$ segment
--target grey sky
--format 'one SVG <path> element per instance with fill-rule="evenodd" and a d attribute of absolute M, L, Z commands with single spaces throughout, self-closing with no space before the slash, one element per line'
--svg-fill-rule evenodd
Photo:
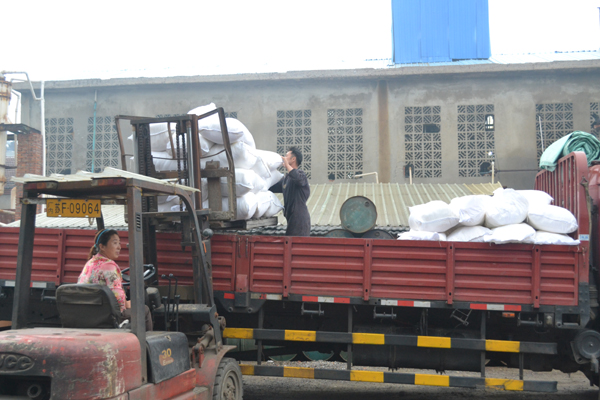
<path fill-rule="evenodd" d="M 292 70 L 361 67 L 365 59 L 390 59 L 392 55 L 391 20 L 391 1 L 307 0 L 300 1 L 246 0 L 145 2 L 135 1 L 12 1 L 3 3 L 5 46 L 0 61 L 0 70 L 27 71 L 33 80 L 53 80 L 95 78 L 221 74 L 252 72 L 279 72 Z M 504 54 L 557 51 L 596 50 L 600 49 L 599 0 L 489 0 L 492 54 Z"/>

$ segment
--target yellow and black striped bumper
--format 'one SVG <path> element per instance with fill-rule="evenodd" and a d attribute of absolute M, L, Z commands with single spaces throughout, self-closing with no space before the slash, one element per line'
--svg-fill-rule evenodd
<path fill-rule="evenodd" d="M 542 343 L 510 341 L 422 336 L 361 333 L 330 332 L 314 331 L 235 328 L 225 328 L 223 335 L 226 338 L 283 341 L 320 342 L 371 345 L 389 345 L 432 348 L 461 349 L 484 351 L 519 353 L 552 354 L 557 354 L 557 345 L 553 343 Z"/>
<path fill-rule="evenodd" d="M 401 373 L 355 370 L 334 370 L 294 367 L 287 367 L 256 365 L 240 364 L 242 374 L 256 376 L 332 380 L 386 383 L 465 388 L 485 388 L 501 390 L 543 392 L 557 392 L 557 383 L 553 381 L 531 381 L 491 378 L 446 376 L 442 375 Z"/>

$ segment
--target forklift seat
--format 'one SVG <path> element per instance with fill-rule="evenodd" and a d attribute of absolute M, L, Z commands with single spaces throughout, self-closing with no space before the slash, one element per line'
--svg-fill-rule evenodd
<path fill-rule="evenodd" d="M 117 300 L 113 292 L 106 285 L 92 284 L 65 284 L 57 288 L 56 293 L 56 300 L 62 326 L 66 328 L 106 328 L 110 329 L 117 328 L 122 321 L 122 317 Z"/>

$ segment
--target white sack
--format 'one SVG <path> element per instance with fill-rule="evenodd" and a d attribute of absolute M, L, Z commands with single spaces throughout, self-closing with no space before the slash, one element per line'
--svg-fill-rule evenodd
<path fill-rule="evenodd" d="M 272 170 L 270 170 L 268 166 L 265 162 L 259 155 L 255 153 L 253 153 L 257 155 L 257 160 L 256 162 L 252 168 L 260 177 L 266 180 L 270 179 L 272 175 Z"/>
<path fill-rule="evenodd" d="M 268 189 L 265 186 L 265 182 L 253 171 L 236 168 L 235 172 L 236 180 L 236 197 L 239 197 L 251 191 L 255 193 Z M 229 197 L 229 189 L 227 183 L 227 178 L 223 177 L 220 182 L 221 188 L 221 193 L 222 197 Z M 208 181 L 206 178 L 202 178 L 202 196 L 203 200 L 208 199 Z"/>
<path fill-rule="evenodd" d="M 487 204 L 491 198 L 490 196 L 480 195 L 472 195 L 468 196 L 453 198 L 450 203 L 450 207 L 459 218 L 459 223 L 465 226 L 473 226 L 482 225 L 485 219 L 486 207 Z"/>
<path fill-rule="evenodd" d="M 277 170 L 273 170 L 272 172 L 271 170 L 271 177 L 269 178 L 264 179 L 266 189 L 268 189 L 280 181 L 284 176 L 282 173 Z"/>
<path fill-rule="evenodd" d="M 198 121 L 198 129 L 205 139 L 222 145 L 223 141 L 219 117 L 217 113 Z M 253 148 L 256 147 L 253 137 L 245 125 L 235 118 L 226 118 L 227 131 L 229 135 L 230 143 L 234 143 L 241 140 Z M 199 116 L 216 109 L 215 103 L 210 103 L 210 104 L 193 109 L 188 112 L 188 114 L 194 114 Z"/>
<path fill-rule="evenodd" d="M 267 181 L 268 188 L 281 179 L 282 175 L 277 169 L 283 164 L 281 156 L 275 152 L 262 150 L 257 149 L 255 153 L 258 158 L 257 162 L 253 168 L 253 169 L 259 176 Z"/>
<path fill-rule="evenodd" d="M 208 198 L 208 183 L 206 178 L 202 178 L 201 181 L 201 193 L 203 205 L 204 209 L 204 203 Z"/>
<path fill-rule="evenodd" d="M 275 170 L 283 165 L 282 156 L 275 152 L 257 149 L 256 151 L 257 155 L 261 158 L 266 165 L 269 170 Z"/>
<path fill-rule="evenodd" d="M 537 231 L 534 238 L 534 244 L 545 244 L 568 245 L 576 245 L 580 244 L 580 241 L 572 238 L 568 235 L 542 231 Z"/>
<path fill-rule="evenodd" d="M 409 219 L 409 225 L 412 230 L 420 231 L 439 232 L 444 232 L 457 225 L 459 220 L 458 216 L 453 212 L 449 205 L 442 201 L 437 200 L 425 204 L 409 207 L 410 214 Z"/>
<path fill-rule="evenodd" d="M 256 194 L 257 206 L 256 211 L 253 216 L 253 219 L 258 219 L 264 216 L 267 211 L 271 205 L 272 200 L 270 194 L 271 192 L 266 191 L 262 191 Z"/>
<path fill-rule="evenodd" d="M 179 210 L 179 196 L 174 195 L 171 195 L 167 196 L 157 196 L 157 204 L 158 212 L 168 212 L 173 210 L 173 207 L 176 207 L 178 212 Z"/>
<path fill-rule="evenodd" d="M 207 140 L 200 135 L 199 134 L 199 138 L 201 153 L 203 156 L 209 153 L 211 148 L 215 145 L 213 142 Z M 166 151 L 170 156 L 175 156 L 176 151 L 172 150 L 170 140 L 166 147 Z M 180 144 L 180 152 L 184 142 L 188 151 L 190 149 L 187 147 L 186 138 L 184 137 Z M 177 147 L 175 135 L 173 135 L 173 145 Z"/>
<path fill-rule="evenodd" d="M 198 116 L 200 116 L 216 109 L 216 107 L 214 103 L 209 103 L 209 104 L 202 106 L 197 107 L 189 111 L 187 114 L 194 114 Z M 212 116 L 207 118 L 209 118 L 213 117 L 217 114 L 213 114 Z M 218 121 L 218 116 L 217 119 Z"/>
<path fill-rule="evenodd" d="M 258 158 L 256 154 L 256 150 L 252 148 L 243 142 L 238 142 L 231 145 L 231 150 L 235 168 L 248 169 L 252 169 L 257 162 Z M 210 150 L 205 157 L 201 158 L 201 168 L 204 169 L 207 161 L 220 161 L 220 168 L 229 167 L 226 153 L 222 144 L 215 144 Z"/>
<path fill-rule="evenodd" d="M 254 140 L 253 136 L 247 128 L 242 122 L 237 120 L 233 118 L 228 118 L 226 119 L 228 128 L 229 129 L 230 124 L 235 125 L 234 121 L 237 121 L 241 126 L 241 128 L 243 132 L 243 134 L 240 140 L 241 141 L 247 144 L 252 148 L 256 148 L 255 140 Z M 231 121 L 228 120 L 233 120 Z"/>
<path fill-rule="evenodd" d="M 264 181 L 252 170 L 247 170 L 239 168 L 235 168 L 236 184 L 236 197 L 240 197 L 250 191 L 257 193 L 261 191 L 266 189 Z M 226 178 L 222 178 L 222 182 L 221 183 L 223 196 L 229 196 L 229 192 L 226 180 Z"/>
<path fill-rule="evenodd" d="M 269 193 L 271 198 L 271 202 L 269 207 L 263 216 L 267 218 L 270 217 L 274 216 L 280 212 L 284 208 L 283 206 L 275 194 L 269 191 L 266 193 Z"/>
<path fill-rule="evenodd" d="M 524 196 L 513 189 L 507 189 L 503 190 L 497 189 L 492 197 L 487 204 L 486 211 L 485 225 L 489 228 L 494 228 L 506 225 L 518 224 L 524 221 L 527 216 L 528 208 L 528 201 Z"/>
<path fill-rule="evenodd" d="M 241 220 L 246 220 L 251 219 L 256 212 L 258 204 L 257 197 L 255 193 L 249 192 L 244 195 L 240 197 L 237 197 L 237 214 L 236 219 Z M 229 209 L 227 203 L 227 207 L 224 207 L 225 211 Z"/>
<path fill-rule="evenodd" d="M 528 217 L 528 223 L 536 229 L 549 232 L 563 234 L 574 232 L 578 227 L 577 221 L 574 215 L 568 210 L 559 206 L 547 205 L 541 205 L 529 210 Z"/>
<path fill-rule="evenodd" d="M 481 226 L 459 226 L 446 236 L 448 241 L 465 242 L 484 242 L 484 238 L 488 235 L 490 235 L 492 231 L 488 228 Z"/>
<path fill-rule="evenodd" d="M 549 194 L 543 191 L 537 190 L 517 190 L 518 193 L 522 195 L 528 200 L 529 208 L 533 208 L 539 205 L 549 205 L 552 203 L 553 199 Z"/>
<path fill-rule="evenodd" d="M 237 206 L 237 211 L 236 220 L 248 220 L 252 218 L 256 211 L 257 207 L 257 201 L 256 194 L 249 192 L 244 195 L 236 198 Z M 228 198 L 224 197 L 222 199 L 222 211 L 228 211 L 229 207 Z M 208 200 L 203 201 L 203 208 L 209 208 Z"/>
<path fill-rule="evenodd" d="M 485 242 L 492 242 L 497 244 L 508 243 L 533 243 L 536 231 L 531 226 L 525 223 L 521 223 L 517 224 L 513 224 L 501 226 L 493 229 L 491 233 L 483 238 Z"/>
<path fill-rule="evenodd" d="M 198 121 L 198 128 L 199 132 L 204 138 L 217 144 L 224 144 L 223 139 L 220 122 L 217 113 L 211 116 Z M 234 118 L 226 118 L 225 120 L 227 127 L 230 143 L 235 143 L 241 141 L 247 144 L 253 148 L 255 148 L 255 142 L 252 135 L 242 122 Z"/>
<path fill-rule="evenodd" d="M 156 171 L 168 171 L 177 170 L 177 160 L 173 160 L 169 153 L 165 152 L 152 151 L 153 162 L 155 167 Z"/>
<path fill-rule="evenodd" d="M 159 151 L 165 151 L 169 142 L 169 136 L 168 123 L 156 123 L 150 124 L 150 132 L 151 150 L 152 152 Z M 171 132 L 175 132 L 175 124 L 171 124 Z"/>
<path fill-rule="evenodd" d="M 441 241 L 446 241 L 446 236 L 444 233 L 423 231 L 416 231 L 411 229 L 410 231 L 401 233 L 398 236 L 398 240 L 420 240 Z"/>
<path fill-rule="evenodd" d="M 236 187 L 238 181 L 242 184 L 246 186 L 252 186 L 251 191 L 255 193 L 258 193 L 269 188 L 266 186 L 265 181 L 252 170 L 247 170 L 236 168 Z M 246 193 L 237 192 L 237 186 L 236 189 L 236 196 L 238 197 Z"/>

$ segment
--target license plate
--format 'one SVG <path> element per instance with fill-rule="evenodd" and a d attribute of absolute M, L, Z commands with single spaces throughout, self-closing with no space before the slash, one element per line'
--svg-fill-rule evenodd
<path fill-rule="evenodd" d="M 46 203 L 47 207 L 47 217 L 60 217 L 97 218 L 101 217 L 101 200 L 63 199 L 47 199 Z"/>

